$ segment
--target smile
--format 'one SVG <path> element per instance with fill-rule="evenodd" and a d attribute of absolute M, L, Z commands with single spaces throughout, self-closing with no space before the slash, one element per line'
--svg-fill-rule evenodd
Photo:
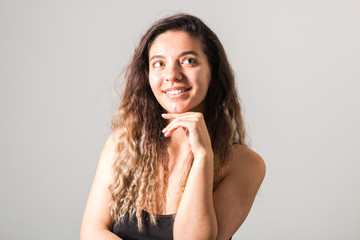
<path fill-rule="evenodd" d="M 170 90 L 165 92 L 165 93 L 173 95 L 176 95 L 189 91 L 189 89 L 180 89 L 176 90 Z"/>
<path fill-rule="evenodd" d="M 167 95 L 173 98 L 180 97 L 182 96 L 187 92 L 191 90 L 191 87 L 183 86 L 175 86 L 177 87 L 173 87 L 162 90 L 162 92 L 163 92 Z"/>

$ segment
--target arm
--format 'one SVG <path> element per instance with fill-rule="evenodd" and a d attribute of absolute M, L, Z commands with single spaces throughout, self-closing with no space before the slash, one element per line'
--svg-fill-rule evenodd
<path fill-rule="evenodd" d="M 247 147 L 240 145 L 234 145 L 231 152 L 229 162 L 225 169 L 225 177 L 214 192 L 214 205 L 216 213 L 218 228 L 217 240 L 228 240 L 237 230 L 242 224 L 246 218 L 251 208 L 259 188 L 264 178 L 266 169 L 263 159 L 256 153 Z"/>
<path fill-rule="evenodd" d="M 80 240 L 117 240 L 121 239 L 111 232 L 113 222 L 110 214 L 110 210 L 108 206 L 111 198 L 110 193 L 108 190 L 108 186 L 112 181 L 111 167 L 115 154 L 114 155 L 115 144 L 114 140 L 115 132 L 109 136 L 102 151 L 93 183 L 90 192 L 84 213 L 80 231 Z"/>
<path fill-rule="evenodd" d="M 172 120 L 163 131 L 165 136 L 168 137 L 178 128 L 183 128 L 187 134 L 188 139 L 191 150 L 194 155 L 194 159 L 180 203 L 177 212 L 174 224 L 174 239 L 200 239 L 215 239 L 217 234 L 217 226 L 215 210 L 213 200 L 213 179 L 214 165 L 213 152 L 211 146 L 211 142 L 202 113 L 189 112 L 181 114 L 164 114 L 163 117 Z"/>
<path fill-rule="evenodd" d="M 174 224 L 174 239 L 205 239 L 203 240 L 215 239 L 218 231 L 217 222 L 213 200 L 213 159 L 205 156 L 201 158 L 195 159 L 192 168 L 191 168 L 184 192 L 178 209 Z"/>
<path fill-rule="evenodd" d="M 194 162 L 189 174 L 188 180 L 179 206 L 174 225 L 174 239 L 207 239 L 228 240 L 242 224 L 248 214 L 265 174 L 265 165 L 261 157 L 247 147 L 239 145 L 234 146 L 230 155 L 229 163 L 226 168 L 223 181 L 218 185 L 216 190 L 213 193 L 213 155 L 209 136 L 202 115 L 197 113 L 188 113 L 184 114 L 166 114 L 164 118 L 174 119 L 163 131 L 166 136 L 170 136 L 175 129 L 181 127 L 187 130 L 188 134 L 189 143 L 194 154 Z"/>

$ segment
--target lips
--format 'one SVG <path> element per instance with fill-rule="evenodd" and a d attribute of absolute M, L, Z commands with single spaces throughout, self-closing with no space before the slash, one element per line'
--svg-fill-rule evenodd
<path fill-rule="evenodd" d="M 186 92 L 190 90 L 192 88 L 182 87 L 175 87 L 173 88 L 169 88 L 162 91 L 165 93 L 171 95 L 178 95 Z"/>

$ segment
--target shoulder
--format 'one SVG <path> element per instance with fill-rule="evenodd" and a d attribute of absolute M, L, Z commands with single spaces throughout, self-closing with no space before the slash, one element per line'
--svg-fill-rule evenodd
<path fill-rule="evenodd" d="M 101 181 L 105 180 L 104 185 L 109 185 L 112 181 L 112 169 L 118 150 L 118 144 L 120 135 L 120 131 L 118 130 L 113 130 L 109 135 L 104 145 L 99 159 L 96 177 L 94 177 L 100 181 Z"/>
<path fill-rule="evenodd" d="M 111 132 L 106 141 L 103 148 L 102 153 L 106 155 L 114 155 L 117 150 L 118 149 L 116 149 L 119 142 L 119 139 L 121 135 L 121 131 L 120 129 L 116 129 Z"/>
<path fill-rule="evenodd" d="M 116 153 L 117 144 L 119 136 L 119 131 L 113 131 L 108 137 L 105 143 L 101 153 L 96 172 L 90 192 L 84 213 L 83 219 L 81 227 L 81 233 L 82 239 L 88 238 L 88 236 L 93 236 L 95 231 L 111 230 L 113 220 L 112 220 L 109 207 L 109 203 L 111 200 L 111 194 L 108 188 L 113 181 L 112 168 Z"/>
<path fill-rule="evenodd" d="M 264 161 L 262 157 L 257 153 L 248 147 L 240 144 L 234 144 L 230 150 L 228 162 L 224 169 L 224 176 L 225 178 L 230 176 L 235 181 L 247 182 L 249 184 L 254 185 L 254 187 L 259 186 L 262 182 L 265 176 L 266 170 L 266 166 Z"/>
<path fill-rule="evenodd" d="M 234 170 L 247 170 L 256 171 L 252 173 L 256 173 L 261 175 L 264 175 L 266 170 L 266 166 L 264 161 L 262 157 L 257 153 L 248 147 L 243 145 L 238 144 L 234 144 L 230 150 L 229 157 L 228 165 L 225 167 L 227 167 L 229 171 Z"/>
<path fill-rule="evenodd" d="M 241 225 L 246 218 L 250 210 L 260 186 L 264 178 L 266 169 L 264 161 L 261 156 L 246 146 L 235 144 L 230 150 L 228 162 L 223 170 L 224 176 L 222 180 L 214 191 L 214 205 L 217 217 L 218 227 L 218 239 L 229 239 Z"/>
<path fill-rule="evenodd" d="M 119 139 L 122 134 L 123 130 L 119 128 L 117 129 L 112 130 L 112 131 L 108 137 L 106 141 L 105 146 L 109 145 L 114 146 L 118 143 Z"/>
<path fill-rule="evenodd" d="M 100 162 L 104 162 L 104 161 L 108 163 L 111 162 L 111 161 L 113 157 L 115 152 L 116 142 L 116 138 L 113 132 L 108 136 L 108 137 L 106 140 L 102 150 L 100 158 Z"/>

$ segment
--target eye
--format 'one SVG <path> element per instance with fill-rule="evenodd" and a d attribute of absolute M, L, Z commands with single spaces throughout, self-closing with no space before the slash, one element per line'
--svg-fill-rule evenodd
<path fill-rule="evenodd" d="M 162 61 L 158 61 L 154 63 L 153 64 L 154 68 L 159 68 L 165 65 Z"/>
<path fill-rule="evenodd" d="M 196 59 L 194 58 L 185 58 L 182 63 L 185 64 L 196 65 L 198 63 Z"/>

